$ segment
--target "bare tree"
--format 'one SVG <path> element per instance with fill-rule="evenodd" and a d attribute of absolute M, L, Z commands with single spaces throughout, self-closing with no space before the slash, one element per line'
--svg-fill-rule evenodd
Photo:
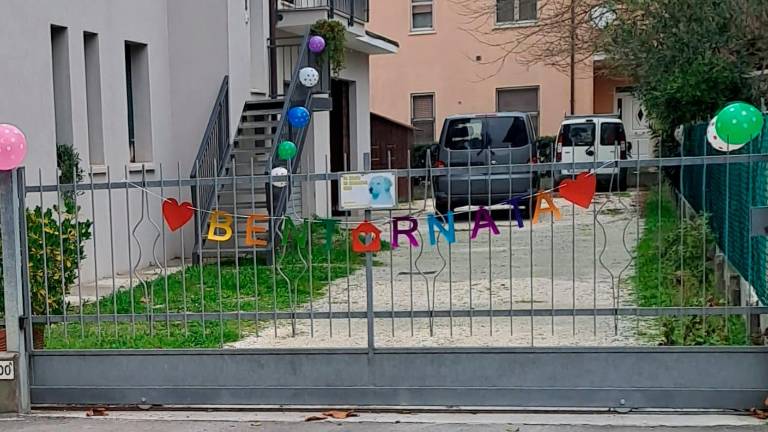
<path fill-rule="evenodd" d="M 500 73 L 507 62 L 512 61 L 526 65 L 543 64 L 569 75 L 571 79 L 571 113 L 574 111 L 575 80 L 578 67 L 590 63 L 597 49 L 601 28 L 608 24 L 615 16 L 615 11 L 606 5 L 606 0 L 451 0 L 456 10 L 466 20 L 461 28 L 482 44 L 498 50 L 498 55 L 477 63 L 488 67 L 488 71 L 482 78 L 489 78 Z M 513 22 L 508 25 L 500 22 L 502 17 L 520 17 L 520 10 L 523 5 L 536 8 L 536 18 L 527 22 Z"/>

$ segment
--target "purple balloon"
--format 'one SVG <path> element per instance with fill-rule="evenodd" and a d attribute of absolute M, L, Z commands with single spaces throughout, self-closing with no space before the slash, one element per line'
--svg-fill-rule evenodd
<path fill-rule="evenodd" d="M 326 46 L 326 42 L 324 38 L 316 35 L 311 37 L 308 44 L 310 49 L 313 53 L 320 53 L 324 50 Z"/>

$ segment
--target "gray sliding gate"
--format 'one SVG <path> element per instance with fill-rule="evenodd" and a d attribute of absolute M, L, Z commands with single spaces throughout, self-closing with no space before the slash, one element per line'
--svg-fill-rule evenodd
<path fill-rule="evenodd" d="M 284 179 L 255 173 L 224 178 L 167 178 L 162 172 L 125 175 L 121 180 L 91 175 L 86 183 L 62 186 L 50 173 L 4 175 L 2 203 L 4 255 L 19 241 L 23 246 L 14 257 L 27 265 L 4 266 L 5 296 L 23 292 L 24 307 L 5 312 L 9 337 L 19 327 L 25 344 L 9 341 L 12 349 L 27 349 L 31 404 L 409 406 L 746 409 L 761 404 L 768 392 L 768 352 L 759 333 L 760 316 L 768 312 L 751 288 L 756 277 L 765 280 L 765 262 L 741 276 L 728 265 L 728 254 L 703 218 L 687 206 L 682 180 L 693 166 L 705 179 L 708 167 L 739 164 L 765 170 L 768 154 L 753 154 L 584 163 L 553 163 L 456 167 L 395 169 L 385 172 L 358 172 L 409 178 L 408 200 L 393 210 L 339 213 L 331 218 L 331 183 L 344 178 L 344 173 L 303 172 Z M 236 191 L 235 184 L 301 187 L 302 209 L 290 209 L 276 221 L 265 215 L 210 215 L 220 228 L 194 226 L 196 217 L 173 232 L 162 218 L 168 200 L 189 201 L 190 188 L 205 185 Z M 445 234 L 430 223 L 448 227 L 448 217 L 435 215 L 432 184 L 442 179 L 487 192 L 483 182 L 522 172 L 540 175 L 540 207 L 556 206 L 559 218 L 544 209 L 519 221 L 514 206 L 474 193 L 468 206 L 453 208 L 455 242 L 449 244 Z M 572 205 L 547 184 L 554 173 L 586 171 L 600 167 L 614 169 L 587 209 Z M 242 241 L 261 222 L 273 233 L 275 248 L 244 247 Z M 253 193 L 214 206 L 220 211 L 268 197 L 275 191 L 254 186 Z M 229 232 L 237 238 L 207 251 L 192 251 L 195 235 L 209 239 Z M 365 220 L 381 231 L 382 249 L 372 253 L 355 253 L 351 243 L 367 244 L 371 231 Z M 629 190 L 615 190 L 619 173 L 628 173 Z M 762 195 L 751 190 L 750 206 L 760 208 Z M 13 239 L 9 227 L 16 221 L 22 236 Z M 429 230 L 440 233 L 432 246 Z M 191 210 L 175 209 L 181 219 Z"/>

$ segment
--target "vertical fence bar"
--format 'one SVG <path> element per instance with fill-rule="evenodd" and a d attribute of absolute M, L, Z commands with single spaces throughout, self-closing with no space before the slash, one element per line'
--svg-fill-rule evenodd
<path fill-rule="evenodd" d="M 366 307 L 367 329 L 367 343 L 369 357 L 374 354 L 375 346 L 374 307 L 373 264 L 373 254 L 367 251 L 365 264 L 366 272 Z M 364 153 L 364 170 L 368 172 L 371 168 L 371 157 L 370 153 Z M 372 213 L 370 209 L 365 209 L 365 221 L 370 221 Z M 370 234 L 368 234 L 367 242 L 371 242 Z"/>
<path fill-rule="evenodd" d="M 108 202 L 109 223 L 110 246 L 110 259 L 112 286 L 111 293 L 113 305 L 113 319 L 115 330 L 115 338 L 119 337 L 117 299 L 116 293 L 117 289 L 116 279 L 115 262 L 114 235 L 113 205 L 112 198 L 112 192 L 111 171 L 109 166 L 107 166 Z"/>
<path fill-rule="evenodd" d="M 100 316 L 101 312 L 100 310 L 101 298 L 99 290 L 98 252 L 97 251 L 97 235 L 95 194 L 93 176 L 93 169 L 91 166 L 89 173 L 91 191 L 92 227 L 91 225 L 94 254 L 94 278 L 96 302 L 97 330 L 97 339 L 101 340 L 101 320 Z"/>
<path fill-rule="evenodd" d="M 46 220 L 44 208 L 44 197 L 42 189 L 43 182 L 42 177 L 42 169 L 38 169 L 38 178 L 41 189 L 39 195 L 39 203 L 41 214 L 41 232 L 42 248 L 43 252 L 42 255 L 44 274 L 45 300 L 46 304 L 45 312 L 46 316 L 46 329 L 49 334 L 51 329 L 50 312 L 50 295 L 48 274 L 47 249 Z"/>
<path fill-rule="evenodd" d="M 24 413 L 30 412 L 30 404 L 27 345 L 28 339 L 20 325 L 20 320 L 25 314 L 24 268 L 26 268 L 25 256 L 22 252 L 22 232 L 23 226 L 22 219 L 26 213 L 23 197 L 25 196 L 24 185 L 20 180 L 23 176 L 23 170 L 0 171 L 0 231 L 2 239 L 2 254 L 4 298 L 7 350 L 18 353 L 17 375 L 19 382 L 19 412 Z M 26 331 L 32 331 L 31 325 L 26 325 Z"/>

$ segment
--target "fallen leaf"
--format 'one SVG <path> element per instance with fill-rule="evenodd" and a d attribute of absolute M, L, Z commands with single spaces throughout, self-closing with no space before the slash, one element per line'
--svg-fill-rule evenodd
<path fill-rule="evenodd" d="M 760 410 L 755 408 L 751 408 L 750 411 L 751 415 L 759 419 L 763 420 L 768 419 L 768 411 Z"/>
<path fill-rule="evenodd" d="M 329 417 L 336 419 L 346 419 L 352 417 L 357 417 L 358 415 L 352 411 L 327 411 L 329 412 L 324 412 L 323 415 Z"/>
<path fill-rule="evenodd" d="M 97 408 L 93 408 L 86 411 L 86 416 L 89 417 L 96 417 L 107 416 L 108 414 L 107 409 L 102 407 L 95 407 Z"/>
<path fill-rule="evenodd" d="M 306 417 L 304 421 L 306 422 L 319 421 L 326 420 L 327 418 L 326 416 L 322 415 L 311 415 L 313 416 Z"/>

